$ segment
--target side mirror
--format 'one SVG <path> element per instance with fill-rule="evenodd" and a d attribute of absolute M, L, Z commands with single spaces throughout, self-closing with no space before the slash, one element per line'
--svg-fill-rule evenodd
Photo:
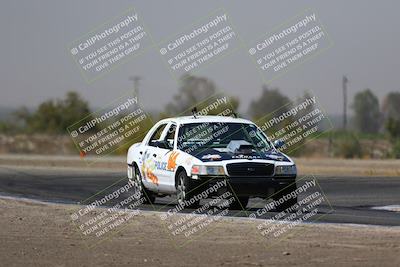
<path fill-rule="evenodd" d="M 283 140 L 277 139 L 279 140 L 274 141 L 274 145 L 276 149 L 278 149 L 284 146 L 285 144 Z"/>

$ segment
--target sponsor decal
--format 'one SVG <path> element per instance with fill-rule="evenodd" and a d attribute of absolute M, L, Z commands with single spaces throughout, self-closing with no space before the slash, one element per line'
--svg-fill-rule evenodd
<path fill-rule="evenodd" d="M 153 171 L 147 168 L 146 171 L 146 175 L 147 179 L 148 179 L 155 184 L 158 185 L 159 183 L 158 177 L 152 172 Z"/>
<path fill-rule="evenodd" d="M 171 152 L 171 155 L 170 153 L 167 165 L 167 170 L 169 170 L 174 171 L 176 167 L 176 161 L 179 154 L 179 152 L 173 151 L 175 152 Z"/>
<path fill-rule="evenodd" d="M 213 160 L 220 160 L 221 158 L 221 156 L 217 154 L 209 154 L 202 156 L 202 159 Z"/>
<path fill-rule="evenodd" d="M 239 155 L 234 155 L 233 154 L 232 159 L 258 159 L 262 158 L 261 156 L 257 155 L 245 155 L 241 154 Z"/>
<path fill-rule="evenodd" d="M 156 161 L 154 162 L 155 164 L 155 168 L 159 170 L 167 170 L 167 162 L 160 161 Z"/>
<path fill-rule="evenodd" d="M 153 183 L 157 185 L 159 184 L 159 182 L 158 178 L 154 173 L 155 168 L 156 170 L 156 166 L 155 161 L 150 158 L 149 158 L 147 153 L 145 153 L 144 157 L 145 159 L 142 165 L 142 172 L 143 174 L 145 179 L 149 180 Z"/>

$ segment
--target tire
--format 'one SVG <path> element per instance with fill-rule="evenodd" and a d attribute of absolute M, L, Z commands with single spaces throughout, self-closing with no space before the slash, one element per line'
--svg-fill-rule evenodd
<path fill-rule="evenodd" d="M 177 199 L 178 205 L 179 205 L 185 208 L 195 208 L 199 207 L 200 201 L 201 200 L 192 201 L 188 203 L 184 201 L 190 201 L 195 194 L 193 188 L 194 190 L 194 186 L 189 177 L 187 176 L 185 171 L 182 171 L 178 173 L 176 185 L 177 193 Z"/>
<path fill-rule="evenodd" d="M 235 197 L 235 200 L 230 204 L 229 208 L 233 210 L 240 210 L 245 209 L 248 203 L 249 199 L 249 197 Z"/>
<path fill-rule="evenodd" d="M 137 166 L 135 165 L 134 164 L 134 169 L 133 178 L 128 178 L 130 183 L 133 185 L 133 190 L 134 190 L 133 194 L 135 195 L 135 199 L 138 200 L 144 198 L 144 202 L 142 203 L 149 204 L 153 204 L 155 200 L 155 197 L 153 193 L 145 188 L 142 181 L 142 177 L 140 172 Z"/>
<path fill-rule="evenodd" d="M 273 198 L 276 201 L 283 197 L 285 195 L 289 194 L 295 190 L 297 189 L 297 187 L 295 183 L 294 184 L 289 186 L 286 188 L 279 189 L 278 191 L 281 190 L 279 193 L 274 195 Z M 276 206 L 276 210 L 279 212 L 284 211 L 289 208 L 290 208 L 296 204 L 297 204 L 297 195 L 295 198 L 291 198 L 284 202 L 280 205 Z"/>

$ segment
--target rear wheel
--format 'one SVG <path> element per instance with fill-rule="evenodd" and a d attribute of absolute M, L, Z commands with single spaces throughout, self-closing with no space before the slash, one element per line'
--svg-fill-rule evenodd
<path fill-rule="evenodd" d="M 153 193 L 145 188 L 142 181 L 142 177 L 138 168 L 135 164 L 133 168 L 134 171 L 132 175 L 134 177 L 130 178 L 129 177 L 129 181 L 133 186 L 133 192 L 136 200 L 144 199 L 144 203 L 150 203 L 150 204 L 154 203 L 155 199 L 155 197 Z"/>
<path fill-rule="evenodd" d="M 185 208 L 196 208 L 199 206 L 200 200 L 196 200 L 193 198 L 195 194 L 194 193 L 194 186 L 188 176 L 187 176 L 185 171 L 182 171 L 178 174 L 176 187 L 177 191 L 177 201 L 179 205 Z"/>

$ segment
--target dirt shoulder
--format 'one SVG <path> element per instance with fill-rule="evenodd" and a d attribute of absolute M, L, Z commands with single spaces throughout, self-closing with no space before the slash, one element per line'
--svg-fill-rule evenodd
<path fill-rule="evenodd" d="M 310 175 L 308 174 L 327 176 L 373 176 L 396 177 L 400 177 L 400 160 L 390 160 L 350 159 L 346 160 L 342 159 L 320 158 L 294 158 L 300 175 Z M 54 156 L 32 155 L 8 154 L 4 154 L 0 156 L 0 165 L 7 166 L 27 166 L 72 168 L 83 168 L 88 169 L 92 168 L 99 169 L 103 169 L 115 171 L 126 171 L 126 158 L 121 156 L 117 157 L 106 157 L 96 160 L 90 159 L 91 164 L 89 165 L 77 156 Z"/>
<path fill-rule="evenodd" d="M 160 224 L 159 215 L 153 212 L 143 212 L 130 221 L 122 231 L 94 247 L 88 249 L 87 245 L 97 241 L 92 238 L 83 237 L 76 227 L 70 221 L 70 216 L 78 207 L 73 205 L 49 204 L 8 199 L 0 199 L 0 232 L 2 243 L 0 247 L 0 258 L 4 266 L 107 266 L 111 265 L 136 266 L 202 266 L 206 264 L 210 266 L 284 266 L 288 265 L 311 266 L 331 265 L 372 266 L 395 266 L 400 264 L 400 229 L 383 227 L 362 227 L 308 224 L 297 226 L 296 231 L 280 241 L 270 242 L 259 238 L 256 227 L 260 222 L 227 218 L 216 223 L 215 228 L 179 249 L 173 245 Z"/>
<path fill-rule="evenodd" d="M 394 177 L 400 177 L 400 160 L 384 160 L 362 159 L 348 159 L 314 158 L 297 158 L 295 160 L 300 174 L 309 174 L 331 176 L 371 176 Z"/>

